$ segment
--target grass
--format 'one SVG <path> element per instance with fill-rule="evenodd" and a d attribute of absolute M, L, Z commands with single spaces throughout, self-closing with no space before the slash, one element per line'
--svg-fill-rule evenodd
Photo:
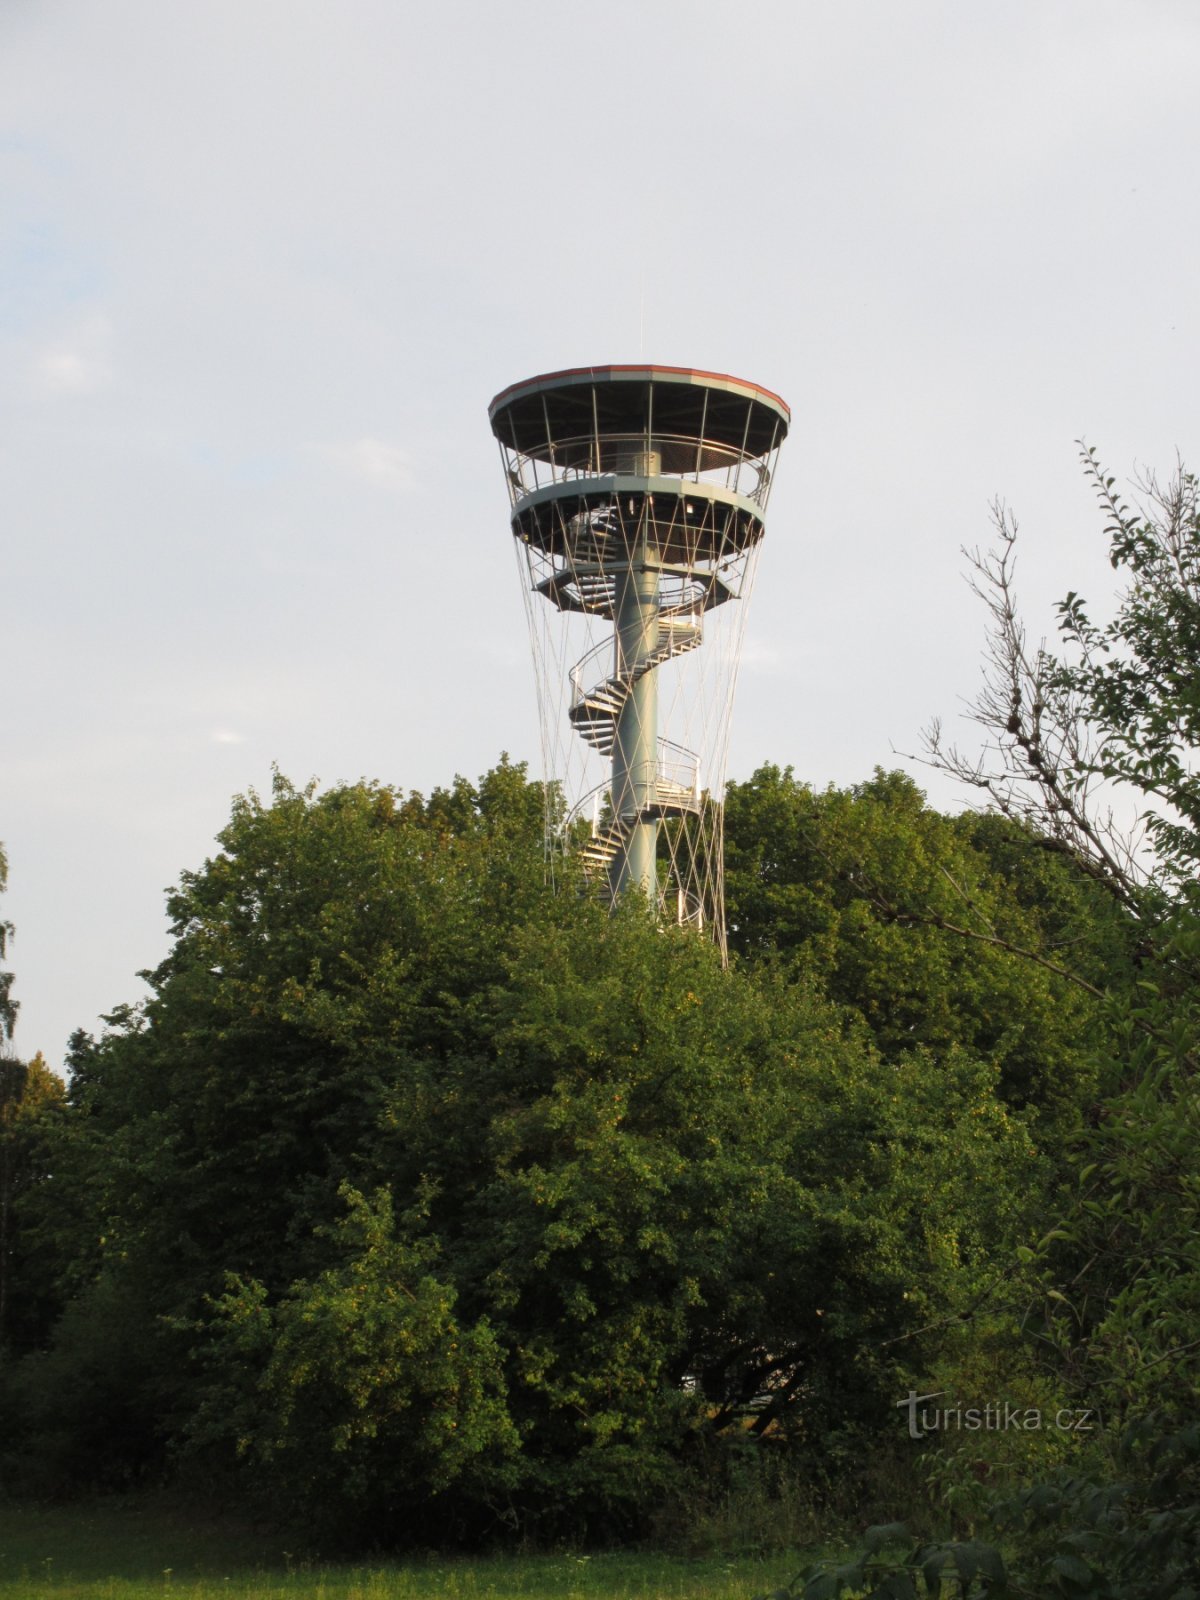
<path fill-rule="evenodd" d="M 803 1565 L 804 1557 L 711 1556 L 695 1559 L 639 1552 L 377 1561 L 351 1566 L 310 1564 L 281 1549 L 283 1541 L 220 1521 L 138 1501 L 63 1508 L 0 1505 L 0 1597 L 4 1600 L 218 1600 L 514 1600 L 743 1600 L 776 1586 Z"/>

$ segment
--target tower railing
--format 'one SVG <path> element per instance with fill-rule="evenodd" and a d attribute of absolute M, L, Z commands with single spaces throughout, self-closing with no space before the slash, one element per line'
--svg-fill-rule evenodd
<path fill-rule="evenodd" d="M 663 476 L 697 484 L 713 483 L 764 505 L 771 481 L 765 460 L 748 457 L 736 447 L 679 434 L 656 432 L 651 437 L 643 433 L 602 433 L 598 444 L 594 433 L 552 440 L 543 455 L 531 456 L 515 451 L 506 452 L 510 495 L 513 501 L 553 485 L 606 476 Z M 655 472 L 643 470 L 652 459 L 655 465 Z"/>

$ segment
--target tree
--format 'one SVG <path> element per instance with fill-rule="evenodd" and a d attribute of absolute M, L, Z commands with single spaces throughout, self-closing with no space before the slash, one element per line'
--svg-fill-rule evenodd
<path fill-rule="evenodd" d="M 37 1228 L 38 1190 L 49 1182 L 52 1165 L 51 1151 L 65 1104 L 65 1087 L 38 1053 L 28 1064 L 9 1057 L 0 1058 L 0 1355 L 32 1349 L 45 1332 L 55 1303 L 54 1286 Z"/>
<path fill-rule="evenodd" d="M 803 1436 L 814 1471 L 844 1437 L 884 1425 L 891 1390 L 910 1350 L 893 1341 L 936 1319 L 1019 1202 L 1030 1147 L 995 1099 L 994 1073 L 963 1057 L 935 1062 L 918 1050 L 885 1066 L 853 1019 L 803 985 L 722 972 L 712 950 L 685 933 L 656 931 L 636 914 L 524 929 L 498 1024 L 491 1107 L 476 1100 L 465 1074 L 451 1081 L 462 1127 L 483 1129 L 476 1193 L 458 1227 L 463 1296 L 484 1294 L 491 1318 L 523 1360 L 512 1403 L 538 1443 L 540 1484 L 553 1503 L 629 1509 L 649 1503 L 674 1472 L 688 1437 L 743 1426 L 747 1404 L 759 1404 L 752 1433 Z M 680 1392 L 690 1374 L 699 1392 Z"/>
<path fill-rule="evenodd" d="M 13 973 L 0 970 L 0 1046 L 12 1037 L 19 1005 L 11 996 Z M 12 939 L 14 930 L 10 922 L 0 920 L 0 961 L 7 955 L 7 944 Z M 7 888 L 8 864 L 4 846 L 0 843 L 0 894 Z"/>
<path fill-rule="evenodd" d="M 1141 502 L 1131 511 L 1088 449 L 1083 462 L 1105 515 L 1111 565 L 1128 579 L 1110 623 L 1094 625 L 1085 602 L 1072 592 L 1058 606 L 1061 653 L 1029 650 L 1013 592 L 1014 522 L 998 510 L 999 551 L 972 560 L 991 621 L 984 688 L 973 709 L 989 740 L 979 759 L 965 758 L 931 729 L 929 758 L 987 795 L 996 809 L 1095 883 L 1135 928 L 1131 962 L 1116 963 L 1106 976 L 1103 1016 L 1110 1043 L 1088 1120 L 1062 1152 L 1062 1206 L 1039 1242 L 1021 1248 L 1019 1278 L 1030 1302 L 1022 1328 L 1056 1380 L 1105 1419 L 1088 1472 L 1039 1484 L 993 1508 L 1003 1529 L 1020 1531 L 1017 1566 L 1030 1591 L 1146 1597 L 1193 1593 L 1200 1570 L 1200 1481 L 1195 1417 L 1200 1385 L 1200 1247 L 1200 1105 L 1195 1086 L 1200 1057 L 1200 786 L 1195 759 L 1200 738 L 1200 524 L 1196 479 L 1181 466 L 1164 486 L 1150 474 L 1140 482 Z M 1115 822 L 1109 797 L 1128 797 L 1138 817 L 1133 832 Z"/>
<path fill-rule="evenodd" d="M 1200 516 L 1196 478 L 1180 466 L 1166 483 L 1146 474 L 1132 510 L 1089 448 L 1081 458 L 1102 509 L 1111 566 L 1127 580 L 1110 623 L 1096 626 L 1082 597 L 1072 592 L 1058 606 L 1061 651 L 1029 650 L 1012 588 L 1016 523 L 998 509 L 999 550 L 971 560 L 990 615 L 987 671 L 972 712 L 989 739 L 979 759 L 966 759 L 931 730 L 930 759 L 987 794 L 999 811 L 1028 825 L 1046 850 L 1065 856 L 1119 905 L 1136 929 L 1133 964 L 1114 964 L 1105 981 L 1112 1064 L 1083 1135 L 1068 1157 L 1074 1192 L 1069 1210 L 1039 1252 L 1040 1287 L 1055 1294 L 1044 1306 L 1047 1346 L 1093 1392 L 1102 1388 L 1112 1412 L 1153 1404 L 1182 1415 L 1200 1383 L 1196 1344 L 1184 1334 L 1200 1310 L 1200 1264 L 1195 1229 L 1197 1103 L 1193 1085 L 1200 1060 L 1200 782 L 1195 754 L 1200 743 Z M 1129 797 L 1141 827 L 1131 834 L 1115 825 L 1106 795 Z"/>
<path fill-rule="evenodd" d="M 700 1444 L 801 1441 L 814 1474 L 851 1438 L 872 1438 L 891 1424 L 893 1395 L 969 1298 L 977 1270 L 1024 1215 L 1038 1162 L 1025 1126 L 996 1093 L 1000 1062 L 947 1032 L 910 1036 L 825 993 L 827 970 L 722 969 L 716 949 L 683 930 L 656 927 L 635 903 L 617 909 L 544 885 L 540 791 L 506 763 L 481 780 L 419 798 L 362 783 L 318 795 L 277 780 L 271 800 L 239 800 L 218 852 L 170 897 L 176 938 L 144 1010 L 114 1013 L 101 1040 L 76 1039 L 67 1139 L 50 1185 L 75 1227 L 76 1253 L 60 1274 L 70 1299 L 52 1349 L 27 1364 L 31 1435 L 56 1442 L 44 1476 L 59 1486 L 161 1470 L 184 1454 L 227 1486 L 271 1488 L 274 1506 L 321 1503 L 349 1526 L 374 1529 L 382 1492 L 418 1513 L 428 1536 L 492 1517 L 548 1532 L 610 1534 L 636 1529 Z M 88 1424 L 71 1414 L 89 1392 Z"/>
<path fill-rule="evenodd" d="M 1086 602 L 1073 591 L 1057 607 L 1064 654 L 1030 646 L 1014 593 L 1016 522 L 1002 502 L 993 509 L 999 544 L 989 553 L 969 552 L 975 588 L 989 610 L 989 627 L 984 682 L 970 713 L 985 732 L 985 749 L 973 759 L 946 742 L 938 722 L 929 731 L 926 750 L 933 764 L 983 793 L 1002 814 L 1026 821 L 1049 848 L 1063 852 L 1136 917 L 1152 926 L 1170 902 L 1197 903 L 1196 866 L 1200 859 L 1200 782 L 1193 757 L 1200 739 L 1200 690 L 1194 665 L 1200 653 L 1200 508 L 1195 477 L 1180 466 L 1165 484 L 1149 473 L 1138 484 L 1140 499 L 1130 508 L 1090 448 L 1082 448 L 1082 463 L 1104 514 L 1111 566 L 1129 579 L 1112 620 L 1102 627 L 1091 622 Z M 1110 803 L 1114 788 L 1138 807 L 1138 826 L 1123 828 Z"/>
<path fill-rule="evenodd" d="M 501 972 L 497 935 L 541 899 L 540 794 L 520 770 L 504 764 L 474 789 L 463 781 L 424 800 L 368 784 L 336 789 L 318 797 L 277 778 L 270 804 L 253 795 L 237 801 L 219 853 L 199 871 L 185 873 L 168 903 L 176 941 L 169 957 L 149 978 L 154 993 L 143 1011 L 115 1013 L 104 1040 L 77 1042 L 71 1093 L 83 1127 L 103 1138 L 107 1259 L 135 1250 L 143 1280 L 162 1284 L 172 1314 L 193 1315 L 201 1297 L 220 1289 L 226 1269 L 263 1280 L 274 1293 L 310 1268 L 315 1228 L 339 1216 L 338 1186 L 368 1172 L 387 1077 L 449 1047 L 476 999 Z"/>
<path fill-rule="evenodd" d="M 31 1432 L 45 1442 L 42 1478 L 57 1489 L 164 1469 L 164 1450 L 181 1432 L 193 1402 L 192 1339 L 187 1330 L 232 1272 L 265 1284 L 273 1297 L 329 1265 L 325 1228 L 342 1214 L 339 1185 L 359 1179 L 369 1191 L 384 1078 L 448 1046 L 475 994 L 498 975 L 495 931 L 543 898 L 540 791 L 506 761 L 476 787 L 460 781 L 428 798 L 360 784 L 317 797 L 278 778 L 270 803 L 252 795 L 237 802 L 220 851 L 199 871 L 184 874 L 170 902 L 176 937 L 170 957 L 148 977 L 154 993 L 145 1007 L 114 1010 L 103 1037 L 72 1040 L 68 1124 L 45 1200 L 47 1233 L 63 1245 L 56 1279 L 68 1307 L 46 1360 L 27 1366 L 23 1382 L 38 1397 Z M 74 1395 L 89 1391 L 100 1437 L 83 1441 Z"/>
<path fill-rule="evenodd" d="M 206 1363 L 211 1375 L 189 1429 L 192 1445 L 231 1439 L 271 1485 L 270 1501 L 345 1544 L 395 1543 L 411 1535 L 410 1519 L 428 1513 L 428 1502 L 453 1488 L 473 1487 L 481 1498 L 493 1498 L 516 1476 L 511 1463 L 520 1443 L 507 1411 L 501 1348 L 485 1320 L 466 1327 L 455 1314 L 456 1293 L 437 1273 L 437 1246 L 395 1215 L 386 1189 L 369 1199 L 343 1185 L 349 1214 L 331 1229 L 335 1263 L 311 1279 L 298 1281 L 273 1305 L 263 1284 L 230 1277 L 226 1293 L 214 1301 Z"/>
<path fill-rule="evenodd" d="M 851 789 L 814 792 L 787 771 L 764 766 L 745 784 L 730 784 L 726 807 L 727 892 L 731 948 L 748 960 L 801 975 L 862 1017 L 877 1047 L 889 1058 L 920 1044 L 938 1053 L 958 1046 L 997 1065 L 1005 1100 L 1059 1124 L 1076 1119 L 1094 1078 L 1100 1027 L 1099 984 L 1114 963 L 1128 962 L 1128 931 L 1082 876 L 1063 861 L 1049 860 L 1027 827 L 971 817 L 951 819 L 931 810 L 912 781 L 901 773 L 882 774 Z"/>
<path fill-rule="evenodd" d="M 33 1241 L 31 1208 L 35 1189 L 48 1178 L 52 1125 L 63 1106 L 63 1085 L 38 1053 L 28 1064 L 8 1053 L 19 1005 L 11 996 L 13 973 L 0 971 L 0 1358 L 33 1345 L 44 1328 L 53 1300 L 53 1286 L 43 1270 L 45 1263 Z M 0 920 L 0 960 L 13 934 L 12 923 Z M 0 894 L 7 888 L 8 863 L 4 848 L 0 843 Z"/>

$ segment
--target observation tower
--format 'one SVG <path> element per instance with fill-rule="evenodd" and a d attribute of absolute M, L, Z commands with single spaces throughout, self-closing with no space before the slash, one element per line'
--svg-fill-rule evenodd
<path fill-rule="evenodd" d="M 553 854 L 574 853 L 588 879 L 613 900 L 636 889 L 664 916 L 711 932 L 724 952 L 722 809 L 730 717 L 744 621 L 779 447 L 788 432 L 790 409 L 771 391 L 729 376 L 682 368 L 640 364 L 571 369 L 528 379 L 501 391 L 488 410 L 504 468 L 538 682 L 548 839 Z"/>

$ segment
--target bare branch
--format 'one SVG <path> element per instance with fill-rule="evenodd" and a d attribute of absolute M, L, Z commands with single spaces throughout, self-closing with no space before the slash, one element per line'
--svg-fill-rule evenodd
<path fill-rule="evenodd" d="M 988 611 L 988 625 L 982 686 L 966 712 L 985 732 L 985 743 L 974 758 L 946 739 L 941 722 L 932 721 L 923 735 L 923 754 L 913 758 L 980 792 L 997 812 L 1032 829 L 1046 846 L 1066 854 L 1135 916 L 1142 913 L 1148 876 L 1142 864 L 1143 831 L 1122 829 L 1102 796 L 1103 782 L 1097 778 L 1098 754 L 1079 697 L 1061 687 L 1055 661 L 1042 643 L 1031 649 L 1018 609 L 1015 591 L 1017 522 L 1002 501 L 991 506 L 996 545 L 986 551 L 963 549 L 969 565 L 968 583 Z"/>

